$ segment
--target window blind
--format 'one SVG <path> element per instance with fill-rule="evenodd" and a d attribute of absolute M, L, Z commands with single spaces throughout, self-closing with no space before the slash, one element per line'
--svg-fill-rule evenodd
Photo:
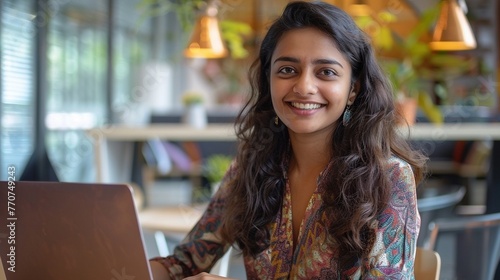
<path fill-rule="evenodd" d="M 34 128 L 34 54 L 34 37 L 32 21 L 33 17 L 33 0 L 3 0 L 0 6 L 1 19 L 0 34 L 1 47 L 0 52 L 0 101 L 0 118 L 1 122 L 0 135 L 0 180 L 7 180 L 7 167 L 13 165 L 16 169 L 16 178 L 20 177 L 23 169 L 33 150 Z"/>

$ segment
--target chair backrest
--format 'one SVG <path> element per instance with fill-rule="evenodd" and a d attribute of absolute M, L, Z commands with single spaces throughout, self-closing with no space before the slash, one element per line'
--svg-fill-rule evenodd
<path fill-rule="evenodd" d="M 212 268 L 210 272 L 210 274 L 212 274 L 224 277 L 228 277 L 229 271 L 231 266 L 230 265 L 233 252 L 233 247 L 230 247 L 223 257 L 217 261 L 217 262 Z"/>
<path fill-rule="evenodd" d="M 500 257 L 500 213 L 493 214 L 459 217 L 437 220 L 429 225 L 431 231 L 429 241 L 427 248 L 437 251 L 443 258 L 443 266 L 449 262 L 450 272 L 456 274 L 449 276 L 458 279 L 476 279 L 493 280 Z M 449 260 L 444 256 L 450 256 Z"/>
<path fill-rule="evenodd" d="M 421 230 L 417 242 L 417 246 L 423 247 L 427 240 L 429 231 L 428 227 L 431 222 L 439 218 L 449 217 L 454 215 L 454 207 L 461 201 L 465 194 L 466 190 L 465 186 L 453 185 L 451 186 L 445 186 L 437 188 L 428 188 L 420 189 L 418 192 L 419 197 L 417 202 L 421 220 Z"/>
<path fill-rule="evenodd" d="M 418 194 L 422 196 L 418 198 L 418 208 L 419 212 L 427 212 L 446 208 L 455 206 L 459 202 L 461 201 L 465 194 L 466 190 L 464 186 L 456 185 L 451 185 L 451 186 L 435 188 L 428 188 L 428 189 L 418 193 Z M 428 191 L 428 194 L 424 193 Z"/>
<path fill-rule="evenodd" d="M 441 260 L 440 255 L 436 252 L 432 250 L 426 249 L 421 247 L 417 247 L 414 268 L 414 272 L 415 280 L 439 280 L 441 267 Z"/>

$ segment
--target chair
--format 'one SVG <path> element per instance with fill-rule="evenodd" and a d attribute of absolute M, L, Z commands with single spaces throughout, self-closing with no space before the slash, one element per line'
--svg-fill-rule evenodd
<path fill-rule="evenodd" d="M 415 260 L 414 271 L 415 280 L 439 280 L 440 274 L 441 264 L 441 260 L 440 256 L 437 252 L 427 249 L 421 247 L 417 247 Z"/>
<path fill-rule="evenodd" d="M 230 268 L 231 259 L 233 255 L 233 247 L 230 247 L 226 252 L 223 257 L 219 259 L 211 269 L 210 274 L 217 275 L 223 277 L 228 277 L 228 275 Z M 181 240 L 177 240 L 169 238 L 164 232 L 160 231 L 154 231 L 154 238 L 156 245 L 158 251 L 160 256 L 165 256 L 170 255 L 169 245 L 171 246 L 173 245 L 168 243 L 178 244 Z"/>
<path fill-rule="evenodd" d="M 417 242 L 417 246 L 423 247 L 428 238 L 428 227 L 430 223 L 436 219 L 454 216 L 454 208 L 463 198 L 466 192 L 466 188 L 464 186 L 452 185 L 453 186 L 439 187 L 423 187 L 417 190 L 418 199 L 417 204 L 421 219 L 420 233 Z"/>
<path fill-rule="evenodd" d="M 226 252 L 222 258 L 218 260 L 209 273 L 223 277 L 228 277 L 229 272 L 230 268 L 230 264 L 233 253 L 233 247 L 230 247 Z"/>
<path fill-rule="evenodd" d="M 442 266 L 442 274 L 446 272 L 450 272 L 450 279 L 476 279 L 493 280 L 500 257 L 500 213 L 462 217 L 458 217 L 447 219 L 439 219 L 429 225 L 431 230 L 427 249 L 431 249 L 437 251 L 443 259 Z"/>

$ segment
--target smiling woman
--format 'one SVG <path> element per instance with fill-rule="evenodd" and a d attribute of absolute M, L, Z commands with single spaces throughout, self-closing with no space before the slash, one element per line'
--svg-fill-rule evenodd
<path fill-rule="evenodd" d="M 167 275 L 162 279 L 181 279 L 186 276 L 199 274 L 194 279 L 211 279 L 209 275 L 199 273 L 208 271 L 230 246 L 235 245 L 242 251 L 248 279 L 374 279 L 386 278 L 409 279 L 413 278 L 413 267 L 420 222 L 416 201 L 416 184 L 421 178 L 426 158 L 411 148 L 395 129 L 397 120 L 390 86 L 376 60 L 369 40 L 344 11 L 326 3 L 294 1 L 287 5 L 282 15 L 273 23 L 262 42 L 259 55 L 250 69 L 251 97 L 237 118 L 236 131 L 240 144 L 236 157 L 204 214 L 172 256 L 156 258 L 152 261 L 161 263 L 158 269 Z"/>

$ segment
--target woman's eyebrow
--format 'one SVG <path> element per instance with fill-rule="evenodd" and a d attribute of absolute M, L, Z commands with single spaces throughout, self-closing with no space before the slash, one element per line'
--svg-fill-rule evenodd
<path fill-rule="evenodd" d="M 313 64 L 317 65 L 322 64 L 330 64 L 339 65 L 342 69 L 343 67 L 343 65 L 339 62 L 337 60 L 331 59 L 318 59 L 313 61 Z"/>
<path fill-rule="evenodd" d="M 331 59 L 318 59 L 313 61 L 313 64 L 318 65 L 325 64 L 329 64 L 338 65 L 343 68 L 343 65 L 339 62 L 337 60 Z M 278 57 L 273 63 L 273 64 L 280 61 L 288 62 L 299 63 L 300 61 L 299 59 L 292 57 L 285 56 L 281 57 Z"/>
<path fill-rule="evenodd" d="M 289 62 L 298 63 L 301 61 L 298 59 L 293 57 L 283 56 L 282 57 L 278 57 L 273 63 L 274 64 L 280 61 Z"/>

